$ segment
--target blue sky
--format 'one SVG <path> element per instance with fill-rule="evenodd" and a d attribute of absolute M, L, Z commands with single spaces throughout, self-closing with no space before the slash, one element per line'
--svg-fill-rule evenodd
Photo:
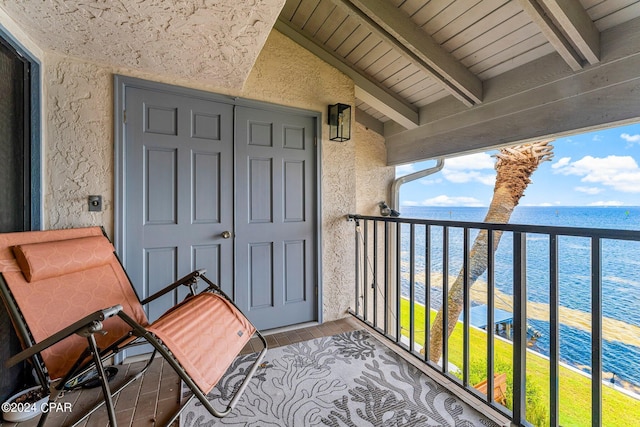
<path fill-rule="evenodd" d="M 532 176 L 532 180 L 520 202 L 520 206 L 640 206 L 640 124 L 612 128 L 560 138 L 552 142 L 554 155 L 553 159 L 540 165 Z M 494 162 L 496 150 L 447 159 L 443 170 L 425 178 L 401 186 L 400 206 L 488 206 L 492 197 L 495 180 Z M 396 167 L 398 177 L 434 165 L 434 160 Z"/>

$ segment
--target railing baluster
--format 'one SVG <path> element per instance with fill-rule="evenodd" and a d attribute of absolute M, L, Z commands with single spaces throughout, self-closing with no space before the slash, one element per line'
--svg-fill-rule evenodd
<path fill-rule="evenodd" d="M 442 281 L 442 311 L 443 315 L 442 340 L 442 372 L 448 372 L 448 263 L 449 231 L 449 227 L 445 226 L 443 228 L 443 248 Z"/>
<path fill-rule="evenodd" d="M 469 339 L 470 317 L 469 276 L 469 242 L 470 238 L 469 233 L 469 229 L 465 227 L 463 230 L 463 270 L 464 274 L 463 281 L 463 385 L 466 386 L 469 384 Z"/>
<path fill-rule="evenodd" d="M 372 280 L 373 296 L 373 323 L 375 328 L 378 328 L 377 312 L 378 310 L 377 298 L 378 282 L 378 221 L 374 219 L 373 224 L 373 276 Z"/>
<path fill-rule="evenodd" d="M 384 335 L 388 335 L 388 315 L 389 283 L 389 223 L 385 221 L 384 226 L 384 245 L 385 249 L 384 254 L 384 290 L 384 303 L 383 301 L 384 309 Z"/>
<path fill-rule="evenodd" d="M 369 295 L 368 274 L 369 245 L 368 238 L 368 228 L 369 221 L 365 220 L 363 224 L 364 231 L 363 234 L 363 250 L 364 254 L 363 273 L 363 282 L 364 304 L 363 308 L 364 312 L 364 316 L 365 321 L 369 322 L 368 296 Z"/>
<path fill-rule="evenodd" d="M 549 237 L 549 263 L 550 285 L 550 330 L 549 328 L 550 340 L 550 425 L 553 427 L 559 426 L 559 337 L 560 333 L 559 326 L 559 301 L 558 278 L 558 236 L 552 233 Z"/>
<path fill-rule="evenodd" d="M 592 426 L 602 426 L 602 292 L 601 261 L 601 240 L 596 237 L 592 237 L 591 242 L 591 298 L 592 306 L 591 310 L 592 326 L 592 360 L 591 364 L 592 386 Z"/>
<path fill-rule="evenodd" d="M 409 263 L 410 267 L 409 288 L 410 299 L 409 316 L 409 350 L 413 353 L 414 349 L 415 333 L 415 329 L 414 325 L 415 321 L 415 311 L 414 307 L 415 299 L 415 224 L 410 224 L 410 258 Z"/>
<path fill-rule="evenodd" d="M 526 286 L 526 234 L 517 232 L 513 234 L 513 264 L 514 316 L 513 351 L 513 421 L 519 425 L 526 421 L 526 327 L 527 323 L 526 306 L 527 297 Z"/>
<path fill-rule="evenodd" d="M 356 261 L 355 272 L 355 280 L 356 284 L 355 289 L 355 309 L 356 315 L 360 316 L 360 311 L 361 307 L 360 300 L 360 267 L 361 263 L 360 256 L 360 241 L 359 236 L 360 220 L 356 218 L 355 235 L 355 257 Z"/>
<path fill-rule="evenodd" d="M 494 313 L 495 299 L 495 266 L 494 243 L 494 234 L 492 229 L 487 230 L 487 287 L 488 291 L 487 296 L 487 390 L 494 390 L 494 362 L 495 352 L 494 348 L 495 340 L 495 318 Z M 494 401 L 493 393 L 487 392 L 487 401 L 490 403 Z"/>
<path fill-rule="evenodd" d="M 430 325 L 431 301 L 430 297 L 431 289 L 431 278 L 430 280 L 431 272 L 431 240 L 430 225 L 425 225 L 425 330 L 424 353 L 424 360 L 429 361 L 430 331 Z"/>
<path fill-rule="evenodd" d="M 401 223 L 397 221 L 396 226 L 396 338 L 396 343 L 401 343 Z"/>

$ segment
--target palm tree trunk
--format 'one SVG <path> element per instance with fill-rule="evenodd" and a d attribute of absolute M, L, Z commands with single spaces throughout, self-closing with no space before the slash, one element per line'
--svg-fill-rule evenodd
<path fill-rule="evenodd" d="M 493 197 L 484 222 L 507 224 L 512 213 L 530 182 L 530 177 L 541 162 L 551 159 L 553 146 L 549 145 L 550 140 L 503 149 L 496 155 L 498 159 L 495 166 L 497 173 Z M 486 271 L 488 262 L 488 234 L 486 230 L 481 230 L 475 240 L 469 254 L 468 273 L 468 280 L 469 286 L 473 286 L 477 279 Z M 447 338 L 450 336 L 463 309 L 464 269 L 461 270 L 449 290 L 447 298 L 448 310 L 447 323 L 448 327 Z M 443 312 L 442 307 L 438 312 L 431 329 L 430 354 L 430 360 L 437 363 L 441 357 L 443 345 Z M 493 251 L 497 250 L 502 232 L 493 232 Z M 443 271 L 443 275 L 448 273 Z"/>

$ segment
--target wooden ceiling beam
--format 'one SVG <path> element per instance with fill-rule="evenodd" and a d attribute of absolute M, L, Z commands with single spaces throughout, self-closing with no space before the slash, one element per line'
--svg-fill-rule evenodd
<path fill-rule="evenodd" d="M 356 96 L 380 112 L 407 129 L 417 128 L 419 124 L 419 116 L 418 109 L 400 98 L 363 73 L 354 68 L 335 53 L 327 50 L 315 41 L 283 20 L 278 19 L 274 27 L 278 31 L 282 33 L 315 55 L 351 78 L 356 86 Z"/>
<path fill-rule="evenodd" d="M 597 64 L 600 60 L 600 33 L 580 2 L 573 0 L 539 0 L 548 13 L 553 16 L 556 23 L 583 57 L 591 64 Z"/>
<path fill-rule="evenodd" d="M 539 28 L 542 33 L 558 53 L 570 67 L 573 71 L 577 71 L 583 68 L 583 60 L 560 30 L 554 23 L 550 17 L 538 2 L 537 0 L 517 0 L 525 12 Z"/>
<path fill-rule="evenodd" d="M 482 102 L 483 94 L 482 81 L 445 50 L 426 33 L 411 21 L 410 17 L 387 0 L 340 0 L 348 9 L 359 16 L 366 23 L 368 27 L 384 40 L 397 48 L 399 52 L 412 61 L 420 68 L 443 85 L 452 95 L 469 107 Z"/>

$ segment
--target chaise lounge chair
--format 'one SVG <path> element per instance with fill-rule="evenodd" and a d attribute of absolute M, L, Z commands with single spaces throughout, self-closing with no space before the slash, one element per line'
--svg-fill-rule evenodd
<path fill-rule="evenodd" d="M 67 384 L 94 368 L 98 372 L 104 400 L 85 415 L 84 419 L 102 405 L 106 404 L 110 425 L 117 426 L 112 397 L 141 376 L 157 354 L 163 357 L 192 391 L 195 398 L 214 416 L 223 417 L 229 414 L 241 396 L 268 349 L 265 339 L 224 293 L 204 275 L 205 271 L 195 271 L 140 302 L 110 242 L 99 227 L 77 229 L 7 233 L 0 234 L 0 291 L 24 350 L 7 361 L 9 367 L 29 359 L 50 402 L 55 402 Z M 225 409 L 219 410 L 213 407 L 206 397 L 247 342 L 255 334 L 261 339 L 263 348 Z M 104 361 L 125 347 L 142 343 L 150 343 L 154 352 L 143 370 L 112 393 L 105 372 Z M 190 290 L 188 297 L 150 324 L 142 306 L 161 296 L 176 290 L 179 286 L 187 286 Z M 200 279 L 207 284 L 207 288 L 197 293 L 197 283 Z M 49 412 L 43 412 L 38 425 L 43 425 Z M 179 412 L 174 415 L 169 424 L 177 418 Z"/>

